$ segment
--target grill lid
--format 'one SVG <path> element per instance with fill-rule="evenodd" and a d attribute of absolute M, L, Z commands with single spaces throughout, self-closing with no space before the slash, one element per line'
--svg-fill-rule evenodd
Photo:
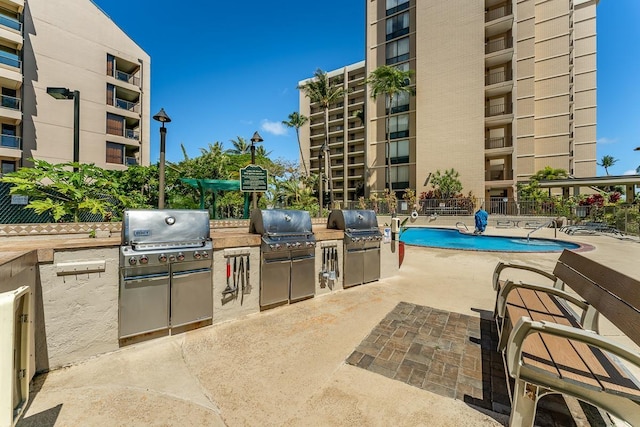
<path fill-rule="evenodd" d="M 124 210 L 122 233 L 122 245 L 149 245 L 169 243 L 203 242 L 210 239 L 209 213 L 205 210 L 139 210 Z"/>
<path fill-rule="evenodd" d="M 327 229 L 337 229 L 352 232 L 379 232 L 376 214 L 373 210 L 332 210 L 328 218 Z"/>
<path fill-rule="evenodd" d="M 311 218 L 309 212 L 300 210 L 280 210 L 276 209 L 260 210 L 257 209 L 252 211 L 250 219 L 250 225 L 249 232 L 254 234 L 269 235 L 288 235 L 295 234 L 299 235 L 308 234 L 312 234 L 312 229 Z"/>

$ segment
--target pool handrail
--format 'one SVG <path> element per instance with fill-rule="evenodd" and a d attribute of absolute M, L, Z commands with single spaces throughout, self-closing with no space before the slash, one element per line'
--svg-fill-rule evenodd
<path fill-rule="evenodd" d="M 529 239 L 531 234 L 540 229 L 544 227 L 546 227 L 552 224 L 554 225 L 554 238 L 557 238 L 557 221 L 554 219 L 540 225 L 531 231 L 527 234 L 527 241 L 529 244 Z"/>
<path fill-rule="evenodd" d="M 461 230 L 459 226 L 460 225 L 464 226 L 464 227 L 468 233 L 469 231 L 469 230 L 465 223 L 460 221 L 456 223 L 456 228 L 459 230 Z"/>

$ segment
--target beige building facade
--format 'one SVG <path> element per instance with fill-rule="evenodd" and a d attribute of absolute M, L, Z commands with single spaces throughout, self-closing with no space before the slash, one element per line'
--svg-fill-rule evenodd
<path fill-rule="evenodd" d="M 79 92 L 79 146 L 78 157 L 81 163 L 92 163 L 107 169 L 123 169 L 132 164 L 149 165 L 150 93 L 150 57 L 113 22 L 108 16 L 89 0 L 0 0 L 0 83 L 2 87 L 2 104 L 0 108 L 0 121 L 2 128 L 0 155 L 2 174 L 30 164 L 29 158 L 41 159 L 53 163 L 71 162 L 74 157 L 74 99 L 57 99 L 47 93 L 47 88 L 69 88 L 68 98 L 73 98 L 75 91 Z"/>
<path fill-rule="evenodd" d="M 363 61 L 326 73 L 332 86 L 343 86 L 346 95 L 329 107 L 329 161 L 333 185 L 334 200 L 342 202 L 346 200 L 355 200 L 364 194 L 366 179 L 366 149 L 364 111 L 367 100 L 367 94 L 365 90 L 365 62 Z M 320 160 L 321 148 L 325 141 L 324 120 L 324 111 L 319 105 L 311 103 L 304 91 L 300 91 L 299 113 L 309 118 L 307 124 L 300 128 L 300 139 L 305 162 L 311 174 L 318 174 L 321 168 L 324 172 L 324 160 Z M 305 85 L 309 80 L 299 81 L 299 86 Z"/>
<path fill-rule="evenodd" d="M 414 71 L 415 96 L 397 98 L 391 107 L 389 155 L 392 163 L 391 178 L 393 189 L 401 195 L 407 187 L 414 189 L 418 195 L 433 188 L 428 182 L 433 173 L 454 168 L 460 175 L 464 193 L 487 199 L 516 197 L 517 184 L 547 166 L 564 169 L 575 177 L 595 176 L 596 170 L 596 0 L 498 0 L 470 1 L 366 0 L 366 44 L 365 77 L 382 64 Z M 382 192 L 385 186 L 386 140 L 386 107 L 384 99 L 372 100 L 367 90 L 364 98 L 366 115 L 364 130 L 366 143 L 364 175 L 365 185 L 371 192 Z M 311 138 L 321 138 L 322 127 L 318 122 L 322 117 L 311 124 Z M 306 108 L 301 94 L 301 113 Z"/>

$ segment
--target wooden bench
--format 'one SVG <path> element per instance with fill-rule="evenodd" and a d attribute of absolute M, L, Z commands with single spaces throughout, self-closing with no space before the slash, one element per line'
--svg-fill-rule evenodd
<path fill-rule="evenodd" d="M 502 352 L 506 371 L 515 381 L 512 396 L 511 426 L 533 426 L 537 403 L 540 398 L 551 393 L 561 393 L 588 402 L 634 425 L 640 425 L 640 384 L 618 359 L 623 359 L 640 369 L 640 352 L 628 349 L 617 343 L 598 334 L 598 316 L 604 316 L 636 344 L 640 346 L 640 282 L 571 251 L 565 250 L 561 255 L 552 273 L 527 266 L 499 263 L 494 272 L 493 285 L 497 293 L 495 316 L 500 337 L 498 350 Z M 508 269 L 521 269 L 534 273 L 547 280 L 548 284 L 531 284 L 502 279 L 502 273 Z M 577 295 L 567 292 L 565 286 L 571 288 Z"/>

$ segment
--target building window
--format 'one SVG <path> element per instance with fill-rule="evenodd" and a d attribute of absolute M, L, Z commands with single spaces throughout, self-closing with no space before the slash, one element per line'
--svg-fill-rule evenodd
<path fill-rule="evenodd" d="M 20 110 L 21 106 L 20 104 L 20 100 L 17 96 L 17 91 L 14 89 L 2 87 L 1 107 L 17 110 Z"/>
<path fill-rule="evenodd" d="M 0 64 L 4 64 L 13 67 L 17 68 L 21 68 L 21 63 L 19 53 L 16 49 L 12 48 L 2 45 L 0 45 Z"/>
<path fill-rule="evenodd" d="M 6 174 L 9 173 L 16 171 L 16 162 L 14 161 L 10 161 L 2 160 L 1 164 L 0 175 Z"/>
<path fill-rule="evenodd" d="M 405 35 L 409 33 L 409 18 L 410 16 L 408 11 L 403 13 L 392 17 L 386 20 L 386 41 Z"/>
<path fill-rule="evenodd" d="M 1 127 L 0 146 L 4 147 L 13 148 L 20 148 L 20 138 L 16 136 L 16 126 L 9 124 L 2 124 Z"/>
<path fill-rule="evenodd" d="M 409 114 L 404 114 L 402 115 L 394 116 L 389 118 L 389 125 L 390 139 L 405 138 L 409 136 Z"/>
<path fill-rule="evenodd" d="M 124 155 L 125 151 L 124 149 L 124 145 L 110 142 L 106 142 L 106 163 L 120 164 L 124 164 Z"/>
<path fill-rule="evenodd" d="M 386 64 L 390 65 L 405 61 L 409 59 L 409 47 L 410 49 L 409 36 L 404 38 L 393 42 L 388 43 L 386 46 Z"/>
<path fill-rule="evenodd" d="M 11 11 L 0 7 L 0 25 L 15 30 L 20 31 L 22 26 L 20 22 L 20 16 L 17 12 Z"/>
<path fill-rule="evenodd" d="M 391 114 L 393 114 L 408 111 L 410 107 L 410 94 L 407 92 L 400 92 L 393 98 L 391 108 Z"/>
<path fill-rule="evenodd" d="M 409 0 L 386 0 L 386 16 L 388 16 L 403 10 L 407 9 L 409 6 Z"/>
<path fill-rule="evenodd" d="M 389 147 L 391 164 L 398 164 L 409 163 L 409 140 L 390 141 Z"/>
<path fill-rule="evenodd" d="M 410 170 L 409 166 L 397 166 L 391 168 L 391 181 L 392 189 L 404 189 L 409 188 L 410 184 L 409 180 Z"/>
<path fill-rule="evenodd" d="M 114 105 L 115 93 L 115 86 L 111 84 L 107 83 L 106 94 L 106 101 L 107 105 L 111 105 L 112 106 Z"/>
<path fill-rule="evenodd" d="M 408 62 L 404 62 L 404 63 L 394 65 L 395 68 L 401 71 L 405 72 L 409 71 L 409 64 Z"/>
<path fill-rule="evenodd" d="M 109 113 L 107 113 L 107 133 L 113 135 L 120 136 L 124 136 L 125 122 L 124 117 Z"/>

